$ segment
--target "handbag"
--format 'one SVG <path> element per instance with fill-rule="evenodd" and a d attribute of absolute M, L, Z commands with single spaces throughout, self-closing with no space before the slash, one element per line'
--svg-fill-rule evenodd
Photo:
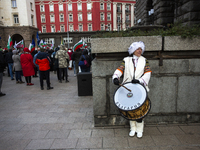
<path fill-rule="evenodd" d="M 81 62 L 80 60 L 78 65 L 83 67 L 84 66 L 89 67 L 89 65 L 84 55 L 83 54 L 83 58 L 86 60 L 82 61 Z"/>

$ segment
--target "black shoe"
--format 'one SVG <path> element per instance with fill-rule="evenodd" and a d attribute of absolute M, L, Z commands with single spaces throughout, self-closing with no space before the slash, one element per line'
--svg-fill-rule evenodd
<path fill-rule="evenodd" d="M 61 82 L 63 81 L 59 80 L 60 83 L 63 83 Z"/>
<path fill-rule="evenodd" d="M 3 96 L 7 95 L 4 93 L 0 93 L 0 97 Z"/>
<path fill-rule="evenodd" d="M 44 90 L 43 86 L 42 88 L 41 86 L 41 90 Z"/>
<path fill-rule="evenodd" d="M 47 90 L 53 89 L 53 87 L 47 87 Z"/>
<path fill-rule="evenodd" d="M 13 77 L 11 80 L 15 80 Z"/>
<path fill-rule="evenodd" d="M 66 83 L 70 81 L 68 80 L 65 81 Z"/>

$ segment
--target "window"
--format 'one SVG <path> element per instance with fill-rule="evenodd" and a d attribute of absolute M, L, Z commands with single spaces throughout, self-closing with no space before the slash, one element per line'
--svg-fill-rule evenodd
<path fill-rule="evenodd" d="M 73 31 L 73 25 L 69 25 L 69 31 Z"/>
<path fill-rule="evenodd" d="M 35 16 L 31 15 L 31 24 L 33 27 L 34 23 L 34 17 Z"/>
<path fill-rule="evenodd" d="M 60 14 L 60 22 L 64 22 L 64 15 L 62 14 Z"/>
<path fill-rule="evenodd" d="M 108 24 L 107 27 L 107 31 L 111 31 L 111 24 Z"/>
<path fill-rule="evenodd" d="M 55 22 L 55 19 L 54 15 L 50 15 L 50 22 Z"/>
<path fill-rule="evenodd" d="M 126 12 L 129 12 L 129 5 L 126 5 L 125 8 Z"/>
<path fill-rule="evenodd" d="M 72 4 L 68 4 L 68 11 L 72 11 Z"/>
<path fill-rule="evenodd" d="M 44 23 L 45 23 L 45 15 L 41 15 L 41 22 Z"/>
<path fill-rule="evenodd" d="M 88 24 L 88 31 L 92 31 L 92 24 Z"/>
<path fill-rule="evenodd" d="M 48 44 L 56 43 L 54 41 L 54 38 L 45 38 L 45 40 L 44 41 Z"/>
<path fill-rule="evenodd" d="M 55 32 L 55 26 L 51 26 L 51 32 Z"/>
<path fill-rule="evenodd" d="M 129 17 L 130 19 L 129 15 L 126 15 L 126 22 L 130 21 L 130 20 Z"/>
<path fill-rule="evenodd" d="M 63 42 L 66 43 L 68 43 L 69 40 L 69 43 L 73 43 L 73 38 L 71 37 L 67 38 L 63 38 Z"/>
<path fill-rule="evenodd" d="M 91 10 L 91 3 L 87 3 L 87 10 Z"/>
<path fill-rule="evenodd" d="M 59 4 L 59 11 L 63 11 L 63 4 Z"/>
<path fill-rule="evenodd" d="M 100 10 L 104 10 L 104 4 L 102 3 L 100 3 Z"/>
<path fill-rule="evenodd" d="M 73 15 L 71 14 L 69 14 L 69 22 L 73 22 Z"/>
<path fill-rule="evenodd" d="M 119 13 L 117 16 L 117 23 L 120 23 L 121 21 L 121 17 Z"/>
<path fill-rule="evenodd" d="M 107 5 L 107 10 L 111 10 L 111 4 L 109 2 Z"/>
<path fill-rule="evenodd" d="M 130 26 L 128 25 L 130 24 L 126 24 L 126 29 L 129 29 Z"/>
<path fill-rule="evenodd" d="M 14 23 L 17 24 L 19 23 L 19 20 L 18 15 L 13 15 L 14 19 Z"/>
<path fill-rule="evenodd" d="M 100 14 L 101 21 L 104 21 L 104 14 Z"/>
<path fill-rule="evenodd" d="M 82 4 L 80 3 L 78 3 L 78 11 L 82 11 Z"/>
<path fill-rule="evenodd" d="M 16 0 L 11 0 L 12 4 L 12 7 L 17 7 L 17 5 Z"/>
<path fill-rule="evenodd" d="M 53 12 L 54 10 L 54 5 L 50 5 L 50 12 Z"/>
<path fill-rule="evenodd" d="M 104 24 L 101 24 L 101 30 L 105 30 Z"/>
<path fill-rule="evenodd" d="M 90 43 L 91 39 L 91 37 L 82 37 L 80 38 L 84 40 L 83 41 L 87 42 L 85 43 Z"/>
<path fill-rule="evenodd" d="M 60 27 L 60 31 L 63 32 L 65 31 L 64 25 L 61 25 Z"/>
<path fill-rule="evenodd" d="M 78 14 L 78 21 L 82 21 L 82 14 Z"/>
<path fill-rule="evenodd" d="M 121 5 L 119 3 L 117 6 L 117 12 L 121 12 Z"/>
<path fill-rule="evenodd" d="M 30 1 L 30 7 L 32 11 L 33 9 L 33 5 Z"/>
<path fill-rule="evenodd" d="M 83 31 L 83 25 L 79 25 L 79 31 Z"/>
<path fill-rule="evenodd" d="M 43 12 L 44 12 L 44 5 L 41 5 L 40 7 L 40 11 Z"/>
<path fill-rule="evenodd" d="M 42 29 L 42 33 L 46 33 L 46 26 L 43 26 Z"/>
<path fill-rule="evenodd" d="M 92 19 L 92 14 L 91 13 L 87 14 L 88 16 L 88 21 L 91 21 Z"/>
<path fill-rule="evenodd" d="M 111 21 L 111 14 L 107 14 L 107 21 Z"/>

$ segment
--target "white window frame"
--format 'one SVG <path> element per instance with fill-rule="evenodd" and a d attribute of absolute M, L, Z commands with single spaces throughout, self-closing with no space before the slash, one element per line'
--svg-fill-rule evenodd
<path fill-rule="evenodd" d="M 107 15 L 107 21 L 111 21 L 111 14 L 109 12 Z"/>
<path fill-rule="evenodd" d="M 17 6 L 17 4 L 16 0 L 11 0 L 12 6 L 14 8 L 18 7 Z"/>
<path fill-rule="evenodd" d="M 42 26 L 42 33 L 46 33 L 46 26 Z"/>
<path fill-rule="evenodd" d="M 78 9 L 78 11 L 82 11 L 82 3 L 78 3 L 77 5 Z"/>
<path fill-rule="evenodd" d="M 51 32 L 55 32 L 55 26 L 53 24 L 51 27 Z"/>
<path fill-rule="evenodd" d="M 40 5 L 40 12 L 45 12 L 44 5 Z"/>
<path fill-rule="evenodd" d="M 50 16 L 50 22 L 55 22 L 55 17 L 52 13 Z"/>
<path fill-rule="evenodd" d="M 69 25 L 69 30 L 70 32 L 74 31 L 73 25 L 71 25 L 73 24 Z"/>
<path fill-rule="evenodd" d="M 34 25 L 34 17 L 35 16 L 31 15 L 31 21 L 33 27 Z"/>
<path fill-rule="evenodd" d="M 55 43 L 54 41 L 56 40 L 53 38 L 46 38 L 43 40 L 47 43 L 45 44 L 52 44 L 52 42 Z"/>
<path fill-rule="evenodd" d="M 32 11 L 33 9 L 33 4 L 34 3 L 30 2 L 30 7 Z"/>
<path fill-rule="evenodd" d="M 49 8 L 50 12 L 54 12 L 54 5 L 52 4 L 48 6 L 50 7 Z"/>
<path fill-rule="evenodd" d="M 92 3 L 87 3 L 87 10 L 91 10 L 92 7 Z"/>
<path fill-rule="evenodd" d="M 102 30 L 100 31 L 105 30 L 105 24 L 100 24 L 101 29 Z"/>
<path fill-rule="evenodd" d="M 78 14 L 78 21 L 83 21 L 82 14 Z"/>
<path fill-rule="evenodd" d="M 69 40 L 68 37 L 64 37 L 63 40 L 64 43 L 68 43 L 68 39 L 69 41 L 69 43 L 73 43 L 73 37 L 69 37 Z"/>
<path fill-rule="evenodd" d="M 90 13 L 87 14 L 87 19 L 88 21 L 92 21 L 92 14 Z"/>
<path fill-rule="evenodd" d="M 107 24 L 107 27 L 108 31 L 111 31 L 111 24 Z"/>
<path fill-rule="evenodd" d="M 92 24 L 88 24 L 88 31 L 92 31 Z"/>
<path fill-rule="evenodd" d="M 64 14 L 59 14 L 59 18 L 60 22 L 64 22 Z"/>
<path fill-rule="evenodd" d="M 109 10 L 110 12 L 111 8 L 111 4 L 109 3 L 107 3 L 107 10 Z"/>
<path fill-rule="evenodd" d="M 45 23 L 46 21 L 45 15 L 43 13 L 41 16 L 41 23 Z"/>
<path fill-rule="evenodd" d="M 69 22 L 73 22 L 73 14 L 69 14 Z"/>
<path fill-rule="evenodd" d="M 83 26 L 84 25 L 80 24 L 78 26 L 80 32 L 84 31 L 83 30 Z"/>
<path fill-rule="evenodd" d="M 17 14 L 13 14 L 14 24 L 19 24 L 19 15 Z"/>
<path fill-rule="evenodd" d="M 63 4 L 59 4 L 59 12 L 62 12 L 63 10 Z"/>
<path fill-rule="evenodd" d="M 60 32 L 65 32 L 65 27 L 66 26 L 62 25 L 60 27 Z"/>
<path fill-rule="evenodd" d="M 105 20 L 104 13 L 101 13 L 100 16 L 100 20 L 103 21 Z"/>
<path fill-rule="evenodd" d="M 100 3 L 100 10 L 104 10 L 104 3 Z"/>
<path fill-rule="evenodd" d="M 72 4 L 68 4 L 68 11 L 72 11 Z"/>

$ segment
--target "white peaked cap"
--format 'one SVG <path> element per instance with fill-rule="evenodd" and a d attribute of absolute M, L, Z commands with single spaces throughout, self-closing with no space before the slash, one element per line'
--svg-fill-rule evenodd
<path fill-rule="evenodd" d="M 141 48 L 142 50 L 142 54 L 143 54 L 145 50 L 145 46 L 143 42 L 141 41 L 137 42 L 133 42 L 130 46 L 128 50 L 129 54 L 130 55 L 134 53 L 138 48 Z"/>

